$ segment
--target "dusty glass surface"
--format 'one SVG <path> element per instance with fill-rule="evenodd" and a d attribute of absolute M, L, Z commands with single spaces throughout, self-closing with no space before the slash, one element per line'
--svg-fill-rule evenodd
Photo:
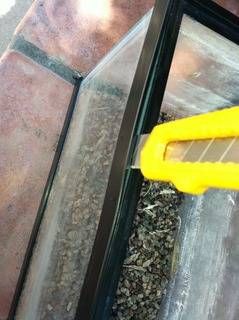
<path fill-rule="evenodd" d="M 177 116 L 181 117 L 209 111 L 215 109 L 239 104 L 239 61 L 238 57 L 239 53 L 239 49 L 237 45 L 228 40 L 197 22 L 186 16 L 184 16 L 171 68 L 168 82 L 163 102 L 163 109 L 175 112 Z"/>
<path fill-rule="evenodd" d="M 177 270 L 168 290 L 167 295 L 163 302 L 158 320 L 235 320 L 239 319 L 239 238 L 238 234 L 239 226 L 239 193 L 223 190 L 210 190 L 205 195 L 197 197 L 187 196 L 181 210 L 181 227 L 177 244 L 175 248 L 174 262 L 177 266 Z M 205 112 L 215 109 L 239 104 L 239 50 L 238 46 L 186 16 L 184 16 L 163 103 L 163 111 L 174 114 L 177 118 Z"/>
<path fill-rule="evenodd" d="M 110 168 L 123 114 L 150 18 L 151 11 L 112 51 L 83 82 L 69 132 L 44 217 L 34 254 L 30 270 L 16 319 L 45 319 L 54 320 L 73 319 L 90 256 L 99 220 L 109 176 Z"/>

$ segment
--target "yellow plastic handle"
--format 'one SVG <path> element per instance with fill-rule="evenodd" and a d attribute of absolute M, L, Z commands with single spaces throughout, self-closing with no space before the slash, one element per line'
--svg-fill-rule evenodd
<path fill-rule="evenodd" d="M 140 167 L 143 174 L 147 179 L 172 182 L 180 191 L 193 194 L 201 194 L 211 187 L 239 190 L 239 164 L 235 163 L 205 162 L 177 162 L 169 160 L 165 160 L 165 153 L 168 144 L 172 142 L 218 138 L 239 137 L 239 107 L 232 107 L 234 108 L 225 109 L 187 118 L 182 119 L 166 123 L 155 127 L 150 135 L 141 151 L 140 160 Z"/>

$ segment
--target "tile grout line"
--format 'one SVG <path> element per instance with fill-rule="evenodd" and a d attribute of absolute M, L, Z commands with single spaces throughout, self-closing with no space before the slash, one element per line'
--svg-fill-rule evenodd
<path fill-rule="evenodd" d="M 46 68 L 56 74 L 62 78 L 66 81 L 69 82 L 74 85 L 75 82 L 74 77 L 80 73 L 79 71 L 72 69 L 64 64 L 63 62 L 53 57 L 50 57 L 47 53 L 28 41 L 22 36 L 20 35 L 16 35 L 11 42 L 9 46 L 9 49 L 21 53 L 29 58 L 38 64 Z"/>

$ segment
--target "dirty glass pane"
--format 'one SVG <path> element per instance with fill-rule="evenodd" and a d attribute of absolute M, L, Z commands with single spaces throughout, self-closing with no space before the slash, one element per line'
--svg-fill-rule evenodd
<path fill-rule="evenodd" d="M 83 82 L 65 146 L 45 214 L 27 281 L 16 319 L 50 319 L 73 319 L 90 256 L 99 220 L 109 176 L 114 151 L 124 111 L 151 14 L 151 11 L 112 51 Z"/>
<path fill-rule="evenodd" d="M 163 104 L 163 108 L 175 112 L 180 116 L 185 116 L 209 111 L 215 109 L 239 104 L 239 93 L 238 89 L 239 83 L 239 58 L 238 60 L 239 49 L 237 45 L 219 35 L 185 15 L 183 19 L 181 28 L 174 56 Z"/>
<path fill-rule="evenodd" d="M 161 309 L 158 319 L 163 320 L 234 320 L 239 319 L 239 239 L 237 230 L 239 230 L 239 198 L 238 193 L 224 190 L 209 190 L 205 195 L 197 197 L 186 196 L 181 209 L 181 226 L 174 256 L 177 267 Z M 163 103 L 163 111 L 178 117 L 184 117 L 209 111 L 214 109 L 239 105 L 239 50 L 238 46 L 188 17 L 184 15 Z"/>

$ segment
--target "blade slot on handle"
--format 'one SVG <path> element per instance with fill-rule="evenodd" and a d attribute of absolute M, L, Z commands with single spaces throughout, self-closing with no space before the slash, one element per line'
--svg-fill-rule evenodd
<path fill-rule="evenodd" d="M 196 140 L 175 142 L 169 143 L 166 149 L 165 160 L 177 161 L 188 162 L 220 162 L 225 163 L 230 162 L 235 163 L 239 163 L 239 138 L 234 137 L 230 138 L 226 138 L 216 139 L 217 138 L 210 139 Z"/>

